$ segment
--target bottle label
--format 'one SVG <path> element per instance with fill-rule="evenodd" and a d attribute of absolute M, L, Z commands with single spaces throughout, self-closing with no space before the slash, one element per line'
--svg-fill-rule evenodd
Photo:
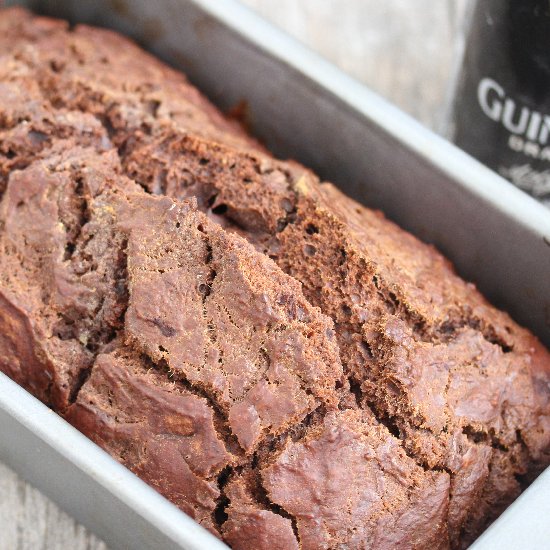
<path fill-rule="evenodd" d="M 510 134 L 508 141 L 510 148 L 517 152 L 523 152 L 527 156 L 550 161 L 550 148 L 548 144 L 550 133 L 550 117 L 521 104 L 513 98 L 506 94 L 505 89 L 492 78 L 483 78 L 478 84 L 478 102 L 484 114 L 492 120 L 501 124 Z"/>
<path fill-rule="evenodd" d="M 477 0 L 464 56 L 462 71 L 454 104 L 454 141 L 462 148 L 520 188 L 550 207 L 550 58 L 548 54 L 550 43 L 550 3 L 546 0 L 524 0 L 520 2 L 496 0 Z"/>
<path fill-rule="evenodd" d="M 500 162 L 496 167 L 498 172 L 517 186 L 550 205 L 550 168 L 542 170 L 537 170 L 530 164 L 533 159 L 550 162 L 550 116 L 528 107 L 509 94 L 502 85 L 492 78 L 485 77 L 480 80 L 477 89 L 477 97 L 479 106 L 486 117 L 499 124 L 507 134 L 506 145 L 510 152 L 509 158 L 517 158 L 517 154 L 524 156 L 524 162 L 514 163 L 507 165 Z M 548 195 L 548 200 L 543 199 Z"/>

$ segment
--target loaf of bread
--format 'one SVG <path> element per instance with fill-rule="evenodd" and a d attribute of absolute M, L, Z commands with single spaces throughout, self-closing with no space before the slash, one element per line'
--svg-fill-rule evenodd
<path fill-rule="evenodd" d="M 423 244 L 374 211 L 361 206 L 299 164 L 277 160 L 235 123 L 223 117 L 187 80 L 115 33 L 36 16 L 18 8 L 0 11 L 0 368 L 200 523 L 236 549 L 424 549 L 465 548 L 550 461 L 550 355 L 532 335 L 485 301 L 433 247 Z"/>

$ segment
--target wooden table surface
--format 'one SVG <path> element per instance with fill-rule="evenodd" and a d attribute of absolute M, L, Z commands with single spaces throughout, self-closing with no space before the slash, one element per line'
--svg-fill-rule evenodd
<path fill-rule="evenodd" d="M 463 34 L 464 18 L 469 0 L 308 0 L 242 0 L 248 5 L 405 110 L 431 128 L 440 129 L 443 123 L 447 90 Z M 0 463 L 0 550 L 106 550 L 105 544 L 89 533 L 44 496 L 22 480 L 11 470 Z"/>

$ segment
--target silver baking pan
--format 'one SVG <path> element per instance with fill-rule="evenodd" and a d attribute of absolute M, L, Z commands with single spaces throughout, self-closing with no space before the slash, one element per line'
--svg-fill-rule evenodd
<path fill-rule="evenodd" d="M 224 110 L 243 101 L 252 130 L 279 156 L 298 159 L 360 201 L 377 208 L 422 239 L 433 243 L 453 261 L 462 276 L 476 283 L 486 296 L 550 345 L 550 213 L 543 206 L 346 75 L 233 0 L 72 0 L 30 1 L 17 2 L 40 12 L 82 22 L 110 27 L 131 36 L 167 62 L 185 71 L 193 82 Z M 113 548 L 221 548 L 225 547 L 31 396 L 0 375 L 0 458 L 106 541 Z M 496 549 L 505 550 L 550 548 L 550 470 L 546 471 L 473 545 L 474 550 Z"/>

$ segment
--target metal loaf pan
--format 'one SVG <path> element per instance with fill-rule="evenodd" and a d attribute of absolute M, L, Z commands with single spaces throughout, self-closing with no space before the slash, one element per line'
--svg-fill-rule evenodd
<path fill-rule="evenodd" d="M 222 110 L 245 100 L 252 129 L 278 156 L 298 159 L 360 201 L 377 208 L 422 239 L 433 243 L 453 261 L 462 276 L 475 282 L 486 295 L 550 345 L 550 214 L 544 207 L 388 103 L 233 0 L 104 0 L 10 1 L 6 4 L 20 3 L 38 12 L 115 29 L 137 39 L 142 45 L 188 75 Z M 0 375 L 0 457 L 108 543 L 113 548 L 163 548 L 214 549 L 223 545 L 50 411 L 5 377 Z M 549 469 L 474 543 L 475 550 L 550 548 L 550 473 Z"/>

